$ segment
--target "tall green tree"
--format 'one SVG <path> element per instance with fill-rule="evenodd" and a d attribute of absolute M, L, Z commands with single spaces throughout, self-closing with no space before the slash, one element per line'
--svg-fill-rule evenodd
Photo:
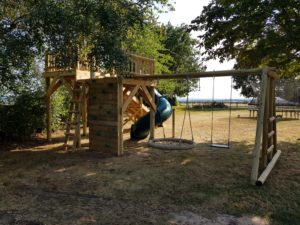
<path fill-rule="evenodd" d="M 211 0 L 209 4 L 204 8 L 201 14 L 191 22 L 190 29 L 200 31 L 199 37 L 201 41 L 200 46 L 204 48 L 203 54 L 208 59 L 212 59 L 219 58 L 221 62 L 227 59 L 236 59 L 235 68 L 246 68 L 259 67 L 266 64 L 278 68 L 279 72 L 282 77 L 294 77 L 300 74 L 300 25 L 300 2 L 297 0 L 288 0 L 284 1 L 278 0 L 247 0 L 243 1 L 233 0 Z M 250 93 L 245 89 L 249 87 L 244 79 L 236 79 L 236 88 L 243 87 L 244 94 Z"/>
<path fill-rule="evenodd" d="M 94 58 L 97 65 L 107 69 L 114 68 L 122 69 L 126 60 L 122 47 L 122 42 L 126 39 L 128 29 L 138 24 L 143 25 L 149 16 L 152 16 L 155 5 L 166 5 L 169 0 L 83 0 L 79 1 L 75 0 L 62 1 L 54 0 L 42 0 L 38 1 L 34 0 L 5 0 L 0 2 L 0 88 L 4 87 L 9 90 L 14 90 L 23 82 L 27 79 L 36 55 L 42 54 L 46 51 L 50 51 L 60 55 L 61 59 L 61 66 L 73 64 L 77 60 L 77 51 L 79 46 L 81 50 L 80 55 L 84 55 L 91 59 Z M 72 55 L 70 52 L 76 53 Z"/>
<path fill-rule="evenodd" d="M 133 29 L 129 29 L 126 42 L 124 44 L 124 48 L 126 51 L 134 53 L 155 59 L 155 73 L 157 74 L 166 73 L 170 73 L 169 65 L 173 60 L 172 56 L 167 52 L 166 54 L 166 48 L 164 44 L 165 35 L 162 28 L 158 25 L 155 19 L 141 27 L 136 25 Z"/>
<path fill-rule="evenodd" d="M 197 40 L 192 38 L 188 30 L 186 25 L 176 26 L 172 26 L 171 24 L 163 25 L 159 25 L 156 20 L 152 18 L 152 20 L 147 23 L 142 27 L 135 27 L 134 29 L 130 29 L 128 33 L 128 38 L 124 47 L 126 50 L 150 57 L 155 58 L 155 74 L 166 74 L 190 72 L 196 72 L 202 70 L 203 66 L 199 58 L 199 52 L 196 47 L 199 44 Z M 193 90 L 196 86 L 194 81 L 185 82 L 172 80 L 160 80 L 159 83 L 158 88 L 161 93 L 170 96 L 176 95 L 181 96 L 188 94 L 188 90 Z"/>
<path fill-rule="evenodd" d="M 173 26 L 170 23 L 164 26 L 165 34 L 164 44 L 165 48 L 165 54 L 170 54 L 172 61 L 169 61 L 168 68 L 171 73 L 185 73 L 198 72 L 205 69 L 200 58 L 200 53 L 197 47 L 199 44 L 198 40 L 194 39 L 188 31 L 188 26 L 183 24 L 180 26 Z M 197 80 L 190 80 L 186 82 L 182 82 L 182 80 L 175 80 L 170 82 L 166 81 L 162 82 L 161 86 L 166 83 L 169 84 L 167 87 L 174 86 L 173 94 L 180 96 L 186 95 L 188 92 L 194 90 L 197 86 Z"/>

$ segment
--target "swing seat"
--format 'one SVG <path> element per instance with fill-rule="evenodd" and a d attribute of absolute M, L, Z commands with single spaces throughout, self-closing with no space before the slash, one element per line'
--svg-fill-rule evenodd
<path fill-rule="evenodd" d="M 191 140 L 184 139 L 178 138 L 160 138 L 156 139 L 151 139 L 148 141 L 148 145 L 151 147 L 152 147 L 164 150 L 184 150 L 193 149 L 195 146 L 195 142 Z"/>
<path fill-rule="evenodd" d="M 231 147 L 229 145 L 223 144 L 212 144 L 209 146 L 217 148 L 225 148 L 229 149 Z"/>

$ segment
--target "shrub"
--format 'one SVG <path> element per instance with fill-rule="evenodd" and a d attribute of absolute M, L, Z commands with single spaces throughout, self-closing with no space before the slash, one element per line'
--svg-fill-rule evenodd
<path fill-rule="evenodd" d="M 51 104 L 52 110 L 51 109 L 52 115 L 52 129 L 55 130 L 56 130 L 62 127 L 62 126 L 66 121 L 68 114 L 69 102 L 70 100 L 69 93 L 64 87 L 60 87 L 52 96 L 52 100 L 51 98 L 52 106 Z"/>
<path fill-rule="evenodd" d="M 44 93 L 39 90 L 32 92 L 23 92 L 17 97 L 14 105 L 1 107 L 1 119 L 2 117 L 0 128 L 2 135 L 7 138 L 20 139 L 28 138 L 38 130 L 41 130 L 45 128 L 45 110 L 46 112 Z"/>

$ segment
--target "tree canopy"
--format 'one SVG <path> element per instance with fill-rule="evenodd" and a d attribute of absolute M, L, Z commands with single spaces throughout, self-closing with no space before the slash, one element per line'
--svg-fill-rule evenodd
<path fill-rule="evenodd" d="M 127 59 L 125 52 L 132 52 L 152 57 L 156 60 L 156 73 L 195 72 L 201 70 L 202 66 L 198 58 L 198 52 L 195 48 L 198 44 L 197 40 L 193 39 L 187 31 L 187 26 L 174 27 L 170 24 L 166 25 L 161 25 L 155 20 L 154 11 L 161 9 L 161 6 L 170 8 L 169 0 L 86 0 L 79 1 L 75 0 L 62 1 L 52 0 L 43 0 L 39 1 L 31 0 L 7 0 L 0 2 L 0 70 L 1 74 L 0 81 L 1 86 L 0 93 L 7 91 L 21 92 L 24 87 L 28 87 L 36 75 L 37 58 L 44 55 L 48 51 L 60 56 L 62 66 L 75 64 L 79 57 L 83 56 L 96 61 L 96 65 L 102 68 L 122 70 L 125 68 Z M 160 86 L 164 93 L 181 95 L 185 94 L 187 90 L 186 86 L 175 82 L 161 82 Z"/>
<path fill-rule="evenodd" d="M 175 26 L 169 24 L 160 26 L 154 18 L 152 21 L 139 28 L 131 29 L 128 34 L 128 38 L 124 48 L 129 51 L 155 58 L 155 73 L 158 74 L 162 73 L 167 74 L 189 72 L 196 72 L 204 69 L 204 68 L 199 58 L 199 52 L 196 48 L 199 43 L 196 39 L 192 38 L 190 33 L 188 32 L 187 25 Z M 186 82 L 171 80 L 161 80 L 159 83 L 158 88 L 161 93 L 170 96 L 176 95 L 179 96 L 187 95 L 188 90 L 192 90 L 196 86 L 194 81 L 189 81 L 189 88 Z"/>
<path fill-rule="evenodd" d="M 212 59 L 219 58 L 221 62 L 227 59 L 236 59 L 235 68 L 246 68 L 259 67 L 263 65 L 267 65 L 276 67 L 282 77 L 294 77 L 300 74 L 300 25 L 300 11 L 300 2 L 297 0 L 288 0 L 284 1 L 278 0 L 247 0 L 243 1 L 233 0 L 212 0 L 203 10 L 201 14 L 191 22 L 190 29 L 202 32 L 199 36 L 201 40 L 200 46 L 204 48 L 203 54 L 208 59 Z M 237 84 L 237 87 L 242 85 L 243 81 Z"/>
<path fill-rule="evenodd" d="M 236 68 L 255 67 L 265 64 L 278 67 L 284 75 L 290 75 L 294 73 L 299 73 L 300 69 L 299 63 L 300 57 L 300 19 L 299 14 L 300 6 L 300 2 L 296 0 L 290 0 L 286 1 L 274 0 L 270 1 L 266 0 L 245 1 L 229 0 L 213 0 L 209 5 L 205 7 L 201 15 L 192 21 L 191 29 L 199 30 L 203 33 L 199 37 L 204 41 L 199 45 L 205 48 L 205 53 L 208 59 L 219 57 L 222 61 L 226 58 L 237 60 Z"/>
<path fill-rule="evenodd" d="M 173 73 L 198 72 L 205 69 L 200 58 L 200 53 L 197 47 L 199 44 L 198 40 L 194 39 L 188 31 L 188 26 L 183 24 L 180 26 L 173 26 L 170 24 L 168 24 L 164 26 L 165 36 L 164 42 L 165 48 L 165 53 L 170 55 L 173 60 L 169 62 L 168 67 L 170 72 Z M 173 86 L 173 94 L 178 96 L 182 96 L 187 95 L 189 91 L 193 91 L 197 86 L 197 80 L 190 80 L 186 82 L 175 80 L 170 82 L 165 80 L 161 82 L 161 86 L 169 87 L 165 84 L 172 84 L 170 88 Z M 170 90 L 169 93 L 170 96 Z"/>
<path fill-rule="evenodd" d="M 48 51 L 60 53 L 63 58 L 65 53 L 76 50 L 80 46 L 81 51 L 80 54 L 87 54 L 87 56 L 95 58 L 98 65 L 104 68 L 117 68 L 122 67 L 125 57 L 122 48 L 122 42 L 126 39 L 128 29 L 138 25 L 142 26 L 150 15 L 152 15 L 155 5 L 168 5 L 168 0 L 86 0 L 79 1 L 75 0 L 62 1 L 52 0 L 21 0 L 17 1 L 13 0 L 0 1 L 0 83 L 1 89 L 16 90 L 20 83 L 30 80 L 28 75 L 32 68 L 36 56 Z M 69 55 L 64 58 L 65 63 L 68 64 L 76 60 Z"/>

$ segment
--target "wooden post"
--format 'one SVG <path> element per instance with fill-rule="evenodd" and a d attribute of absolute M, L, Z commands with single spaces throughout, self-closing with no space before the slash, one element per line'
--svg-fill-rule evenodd
<path fill-rule="evenodd" d="M 118 100 L 117 104 L 118 110 L 118 156 L 124 155 L 123 154 L 123 78 L 121 77 L 119 78 L 118 79 L 118 86 L 117 90 Z"/>
<path fill-rule="evenodd" d="M 269 116 L 268 120 L 269 124 L 269 133 L 272 132 L 274 132 L 274 120 L 272 121 L 270 121 L 270 118 L 274 117 L 274 111 L 275 97 L 275 93 L 274 86 L 275 82 L 273 78 L 270 78 L 269 99 Z M 268 146 L 274 145 L 274 133 L 270 138 L 269 136 L 268 142 Z M 270 161 L 272 159 L 274 151 L 274 148 L 270 154 L 268 154 L 268 160 Z"/>
<path fill-rule="evenodd" d="M 175 108 L 173 108 L 172 111 L 173 111 L 172 114 L 172 138 L 175 138 Z"/>
<path fill-rule="evenodd" d="M 261 101 L 263 101 L 265 105 L 264 109 L 263 130 L 262 143 L 262 147 L 261 164 L 264 169 L 267 165 L 267 161 L 268 156 L 267 152 L 268 146 L 268 140 L 269 142 L 268 133 L 270 132 L 269 128 L 270 108 L 270 86 L 270 82 L 271 78 L 270 77 L 266 75 L 267 79 L 266 89 L 266 95 L 264 99 L 261 99 Z"/>
<path fill-rule="evenodd" d="M 49 86 L 50 88 L 51 78 L 47 77 L 46 78 L 46 109 L 47 107 L 46 116 L 46 124 L 47 132 L 46 130 L 47 134 L 47 141 L 51 141 L 51 94 L 47 94 L 48 92 Z"/>
<path fill-rule="evenodd" d="M 155 112 L 153 108 L 154 107 L 150 107 L 150 140 L 154 139 L 155 137 Z M 154 87 L 150 87 L 150 94 L 152 97 L 153 101 L 155 101 L 155 98 Z"/>
<path fill-rule="evenodd" d="M 271 83 L 272 99 L 272 110 L 273 112 L 272 116 L 275 117 L 275 118 L 272 123 L 272 128 L 275 133 L 274 132 L 273 139 L 273 143 L 274 147 L 273 151 L 273 155 L 272 157 L 276 154 L 277 150 L 277 133 L 276 116 L 276 104 L 275 97 L 276 99 L 275 92 L 275 81 L 273 78 Z"/>
<path fill-rule="evenodd" d="M 82 113 L 83 129 L 83 136 L 86 136 L 87 134 L 87 96 L 86 91 L 87 89 L 86 84 L 83 84 L 83 96 L 82 109 Z"/>
<path fill-rule="evenodd" d="M 258 113 L 257 118 L 258 116 L 256 130 L 255 142 L 255 146 L 253 150 L 253 160 L 252 164 L 251 181 L 252 184 L 256 184 L 257 178 L 258 178 L 259 166 L 259 162 L 261 151 L 261 145 L 262 133 L 264 121 L 265 102 L 267 91 L 267 82 L 268 76 L 267 74 L 269 69 L 270 68 L 266 67 L 263 70 L 262 74 L 261 89 L 261 96 L 260 101 L 258 107 Z"/>

